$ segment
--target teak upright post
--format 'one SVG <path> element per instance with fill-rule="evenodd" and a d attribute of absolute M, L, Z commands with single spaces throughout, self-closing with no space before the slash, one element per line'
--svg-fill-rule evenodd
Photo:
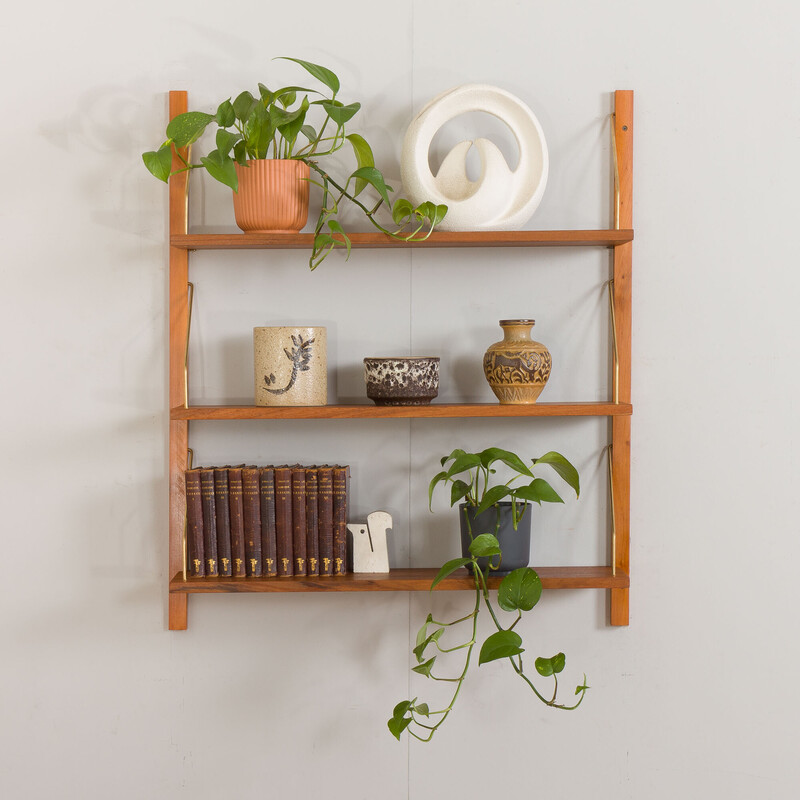
<path fill-rule="evenodd" d="M 169 397 L 170 409 L 186 404 L 185 364 L 188 329 L 188 251 L 169 245 Z M 183 475 L 188 463 L 188 421 L 170 419 L 169 469 L 170 477 L 169 516 L 169 578 L 182 571 L 184 564 L 185 488 Z M 187 191 L 188 171 L 171 176 L 169 184 L 169 224 L 170 236 L 188 233 L 188 198 Z M 187 615 L 188 595 L 169 593 L 169 630 L 183 630 L 187 629 Z M 187 93 L 183 91 L 171 91 L 169 95 L 169 119 L 187 111 L 188 106 Z M 173 170 L 181 167 L 179 160 L 173 156 Z"/>
<path fill-rule="evenodd" d="M 631 289 L 632 267 L 632 242 L 627 242 L 613 247 L 613 286 L 618 366 L 615 372 L 613 392 L 615 402 L 631 404 L 631 374 L 632 298 Z M 611 460 L 613 480 L 615 545 L 614 550 L 614 569 L 629 575 L 630 527 L 630 416 L 613 416 L 611 420 L 612 438 Z M 633 129 L 633 91 L 619 89 L 615 94 L 614 136 L 619 180 L 619 195 L 617 228 L 632 229 Z M 611 589 L 610 621 L 612 625 L 623 626 L 629 624 L 629 588 Z"/>

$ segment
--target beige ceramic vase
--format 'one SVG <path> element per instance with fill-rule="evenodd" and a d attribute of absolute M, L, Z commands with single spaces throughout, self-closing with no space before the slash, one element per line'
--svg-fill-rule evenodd
<path fill-rule="evenodd" d="M 552 363 L 550 353 L 544 345 L 531 339 L 531 330 L 536 321 L 528 319 L 502 320 L 499 323 L 504 333 L 504 339 L 490 346 L 484 356 L 483 365 L 486 378 L 501 404 L 534 404 L 542 391 L 550 375 Z"/>
<path fill-rule="evenodd" d="M 248 161 L 246 167 L 235 164 L 239 189 L 233 193 L 234 211 L 237 225 L 246 233 L 285 233 L 298 232 L 305 226 L 308 216 L 309 194 L 309 166 L 301 161 L 290 159 L 260 159 Z"/>
<path fill-rule="evenodd" d="M 319 406 L 327 404 L 327 335 L 325 327 L 261 327 L 253 329 L 254 343 L 255 405 L 260 406 Z"/>

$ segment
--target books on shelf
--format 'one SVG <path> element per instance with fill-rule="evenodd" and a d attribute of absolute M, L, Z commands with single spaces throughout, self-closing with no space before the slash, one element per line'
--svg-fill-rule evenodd
<path fill-rule="evenodd" d="M 347 532 L 350 470 L 348 466 L 304 466 L 297 464 L 265 467 L 248 466 L 194 468 L 185 472 L 186 498 L 186 576 L 191 578 L 320 576 L 343 575 L 348 569 Z"/>

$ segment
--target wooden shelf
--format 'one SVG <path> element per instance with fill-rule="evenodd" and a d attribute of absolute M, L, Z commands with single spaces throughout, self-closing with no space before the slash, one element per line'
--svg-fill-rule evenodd
<path fill-rule="evenodd" d="M 182 406 L 171 409 L 170 418 L 174 420 L 332 419 L 453 418 L 508 417 L 628 416 L 632 413 L 632 404 L 620 403 L 595 402 L 591 403 L 538 403 L 530 405 L 502 405 L 498 403 L 472 404 L 433 404 L 422 406 L 377 406 L 372 404 L 312 406 L 191 406 L 187 408 Z"/>
<path fill-rule="evenodd" d="M 633 229 L 610 230 L 509 231 L 434 232 L 427 240 L 411 243 L 399 241 L 379 232 L 349 234 L 352 248 L 447 248 L 470 247 L 613 247 L 633 241 Z M 249 249 L 312 249 L 313 233 L 285 234 L 246 234 L 242 233 L 208 234 L 172 234 L 169 241 L 172 247 L 187 250 Z"/>
<path fill-rule="evenodd" d="M 336 577 L 244 578 L 196 578 L 183 580 L 181 573 L 174 576 L 169 585 L 170 593 L 184 594 L 195 593 L 305 592 L 414 591 L 428 591 L 438 570 L 434 568 L 393 569 L 389 574 L 348 574 Z M 535 567 L 545 589 L 621 589 L 630 587 L 629 576 L 619 571 L 613 574 L 611 567 L 597 566 L 578 566 L 574 567 Z M 446 578 L 437 585 L 435 591 L 470 590 L 474 588 L 473 578 L 462 568 Z M 502 579 L 498 577 L 493 577 L 489 579 L 489 588 L 496 588 Z"/>
<path fill-rule="evenodd" d="M 325 578 L 184 579 L 179 571 L 185 562 L 184 541 L 186 506 L 184 471 L 188 467 L 190 420 L 236 420 L 458 418 L 607 417 L 611 431 L 610 478 L 614 567 L 545 567 L 538 569 L 544 587 L 554 589 L 607 589 L 610 595 L 610 624 L 617 626 L 629 623 L 630 525 L 631 322 L 633 142 L 633 92 L 615 91 L 614 97 L 613 147 L 616 169 L 614 214 L 610 229 L 596 230 L 436 232 L 426 240 L 412 243 L 398 241 L 378 232 L 350 234 L 352 248 L 397 248 L 598 247 L 610 249 L 613 339 L 611 396 L 620 402 L 537 403 L 529 406 L 501 405 L 497 403 L 457 404 L 442 403 L 413 407 L 382 407 L 369 404 L 341 404 L 318 407 L 263 407 L 250 405 L 184 406 L 190 310 L 189 253 L 195 250 L 249 250 L 262 249 L 311 250 L 313 234 L 188 233 L 187 172 L 177 172 L 169 181 L 169 298 L 170 327 L 169 344 L 169 451 L 170 455 L 169 574 L 174 576 L 169 585 L 169 627 L 173 630 L 187 629 L 188 596 L 193 593 L 352 591 L 428 591 L 436 569 L 397 569 L 386 575 L 364 574 Z M 463 570 L 445 579 L 436 590 L 471 590 L 473 581 Z M 170 92 L 170 119 L 187 110 L 186 92 Z M 181 163 L 176 156 L 172 166 L 178 170 Z M 490 586 L 497 586 L 500 578 L 491 578 Z"/>

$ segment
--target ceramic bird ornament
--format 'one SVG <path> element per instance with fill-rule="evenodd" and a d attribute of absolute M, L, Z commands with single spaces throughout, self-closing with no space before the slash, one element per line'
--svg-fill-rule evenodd
<path fill-rule="evenodd" d="M 392 527 L 392 516 L 385 511 L 376 511 L 369 514 L 366 523 L 348 523 L 347 527 L 353 537 L 353 573 L 389 573 L 387 542 L 387 530 Z"/>

